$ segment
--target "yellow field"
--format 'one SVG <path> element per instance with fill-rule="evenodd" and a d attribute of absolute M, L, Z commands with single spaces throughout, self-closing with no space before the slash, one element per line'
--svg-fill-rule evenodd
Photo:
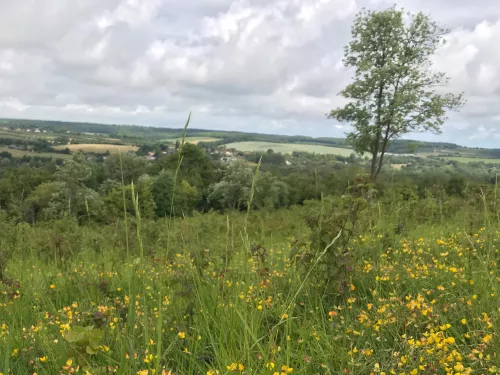
<path fill-rule="evenodd" d="M 407 164 L 391 164 L 391 167 L 395 169 L 400 169 L 404 166 L 407 166 Z"/>
<path fill-rule="evenodd" d="M 138 147 L 129 145 L 100 144 L 74 144 L 70 145 L 65 145 L 55 146 L 54 149 L 63 150 L 67 148 L 72 151 L 76 151 L 81 150 L 88 153 L 105 153 L 107 150 L 111 153 L 125 152 L 132 151 L 134 152 L 138 150 Z"/>

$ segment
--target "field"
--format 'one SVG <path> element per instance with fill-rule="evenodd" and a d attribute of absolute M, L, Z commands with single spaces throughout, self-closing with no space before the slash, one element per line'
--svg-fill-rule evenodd
<path fill-rule="evenodd" d="M 391 164 L 391 167 L 394 169 L 398 169 L 398 170 L 405 166 L 407 166 L 407 164 Z"/>
<path fill-rule="evenodd" d="M 138 147 L 134 146 L 126 145 L 102 144 L 73 144 L 71 145 L 65 145 L 55 146 L 54 149 L 63 150 L 68 148 L 72 151 L 76 151 L 81 150 L 88 153 L 104 153 L 108 151 L 111 153 L 125 152 L 132 151 L 134 152 L 138 150 Z"/>
<path fill-rule="evenodd" d="M 184 139 L 186 143 L 189 143 L 196 144 L 200 142 L 215 142 L 219 140 L 219 138 L 207 137 L 185 137 Z M 168 138 L 163 140 L 163 141 L 171 143 L 174 143 L 178 141 L 182 141 L 182 138 Z"/>
<path fill-rule="evenodd" d="M 8 147 L 4 147 L 0 146 L 0 152 L 8 152 L 15 158 L 21 158 L 26 155 L 31 156 L 45 157 L 47 158 L 51 157 L 55 159 L 65 159 L 70 157 L 70 155 L 55 153 L 45 152 L 41 153 L 35 152 L 22 151 L 22 150 L 9 149 Z"/>
<path fill-rule="evenodd" d="M 257 213 L 221 215 L 214 213 L 178 220 L 147 221 L 126 230 L 123 225 L 85 227 L 67 219 L 35 226 L 0 223 L 0 245 L 10 253 L 0 293 L 0 349 L 3 373 L 22 374 L 90 373 L 95 374 L 284 374 L 498 374 L 500 277 L 497 263 L 500 235 L 495 217 L 488 217 L 482 225 L 482 214 L 456 206 L 456 215 L 448 213 L 446 224 L 409 211 L 404 204 L 398 210 L 377 205 L 362 214 L 362 220 L 374 220 L 372 229 L 351 238 L 349 258 L 331 258 L 328 246 L 319 248 L 299 242 L 315 234 L 306 224 L 309 214 L 306 208 Z M 337 270 L 325 289 L 321 276 L 329 269 Z M 402 233 L 392 230 L 399 219 L 405 221 L 408 229 Z M 470 232 L 463 231 L 471 217 L 477 218 L 477 227 Z M 333 230 L 325 242 L 340 246 Z M 316 261 L 308 263 L 304 254 L 314 254 Z M 323 258 L 330 259 L 329 268 L 323 268 Z"/>
<path fill-rule="evenodd" d="M 240 142 L 230 143 L 225 145 L 226 148 L 233 148 L 239 151 L 248 152 L 265 152 L 269 149 L 273 149 L 274 152 L 286 154 L 290 154 L 295 151 L 322 154 L 330 154 L 344 156 L 348 157 L 355 151 L 345 148 L 332 147 L 319 145 L 278 143 L 268 142 L 255 142 L 251 141 L 249 142 Z"/>
<path fill-rule="evenodd" d="M 458 157 L 446 157 L 445 160 L 456 161 L 462 163 L 472 163 L 481 162 L 493 164 L 500 164 L 500 159 L 484 158 L 478 158 Z"/>

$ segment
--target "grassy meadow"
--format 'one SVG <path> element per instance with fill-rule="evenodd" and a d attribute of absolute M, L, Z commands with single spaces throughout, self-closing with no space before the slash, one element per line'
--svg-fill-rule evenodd
<path fill-rule="evenodd" d="M 197 144 L 200 142 L 215 142 L 219 140 L 220 140 L 220 138 L 208 137 L 184 137 L 184 138 L 184 142 L 193 144 Z M 174 143 L 178 141 L 181 142 L 183 138 L 168 138 L 163 141 L 170 143 Z"/>
<path fill-rule="evenodd" d="M 72 218 L 34 225 L 0 222 L 0 247 L 5 265 L 0 286 L 0 371 L 4 374 L 243 374 L 452 374 L 499 374 L 499 280 L 498 262 L 500 241 L 499 220 L 496 204 L 478 201 L 465 204 L 452 200 L 437 206 L 432 199 L 415 202 L 394 200 L 368 203 L 356 225 L 360 230 L 339 238 L 335 223 L 322 215 L 337 204 L 317 202 L 289 209 L 226 214 L 210 213 L 182 219 L 150 221 L 137 217 L 111 225 L 81 225 Z M 328 245 L 316 247 L 316 231 Z M 312 218 L 320 218 L 319 227 L 308 226 Z M 321 275 L 330 274 L 327 282 Z"/>
<path fill-rule="evenodd" d="M 13 158 L 21 158 L 25 156 L 35 156 L 48 158 L 59 159 L 65 159 L 70 158 L 70 155 L 63 154 L 52 152 L 30 152 L 21 150 L 11 149 L 7 147 L 4 147 L 0 146 L 0 152 L 7 152 L 11 154 Z"/>
<path fill-rule="evenodd" d="M 265 152 L 269 149 L 273 149 L 274 152 L 286 154 L 290 154 L 295 151 L 302 152 L 306 152 L 320 154 L 331 154 L 349 157 L 354 151 L 347 148 L 334 147 L 318 145 L 314 145 L 293 143 L 279 143 L 267 142 L 249 141 L 247 142 L 237 142 L 226 144 L 225 147 L 229 149 L 233 148 L 239 151 L 248 152 Z"/>
<path fill-rule="evenodd" d="M 462 163 L 474 163 L 481 162 L 493 164 L 500 164 L 500 159 L 488 158 L 465 157 L 464 157 L 446 157 L 445 160 L 456 161 Z"/>

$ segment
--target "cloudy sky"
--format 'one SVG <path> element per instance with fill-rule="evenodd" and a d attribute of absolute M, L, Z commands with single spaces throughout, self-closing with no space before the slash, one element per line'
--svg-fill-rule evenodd
<path fill-rule="evenodd" d="M 456 142 L 461 144 L 500 147 L 500 0 L 162 0 L 0 0 L 0 116 L 181 127 L 189 111 L 193 111 L 192 127 L 317 136 L 342 136 L 348 130 L 323 115 L 343 101 L 336 95 L 351 77 L 341 64 L 343 46 L 348 43 L 353 16 L 361 7 L 386 8 L 395 3 L 409 10 L 431 13 L 440 24 L 451 29 L 449 41 L 436 58 L 438 68 L 447 72 L 451 78 L 450 91 L 465 91 L 468 102 L 461 113 L 450 118 L 440 136 L 420 136 L 420 138 Z"/>

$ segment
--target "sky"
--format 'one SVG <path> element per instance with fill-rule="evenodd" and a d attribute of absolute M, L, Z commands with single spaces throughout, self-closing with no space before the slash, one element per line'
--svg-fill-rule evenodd
<path fill-rule="evenodd" d="M 457 143 L 472 146 L 500 147 L 500 50 L 497 44 L 500 37 L 500 0 L 165 0 L 0 0 L 0 117 L 64 120 L 174 127 L 182 127 L 189 112 L 193 114 L 191 127 L 199 128 L 310 136 L 344 136 L 349 128 L 326 118 L 325 114 L 345 101 L 337 94 L 351 80 L 351 74 L 342 64 L 343 47 L 350 41 L 350 29 L 354 16 L 361 8 L 384 9 L 396 4 L 412 12 L 421 11 L 429 14 L 442 26 L 450 29 L 446 44 L 435 57 L 435 67 L 450 76 L 449 92 L 464 92 L 467 103 L 460 112 L 451 114 L 440 135 L 418 134 L 410 138 Z"/>

